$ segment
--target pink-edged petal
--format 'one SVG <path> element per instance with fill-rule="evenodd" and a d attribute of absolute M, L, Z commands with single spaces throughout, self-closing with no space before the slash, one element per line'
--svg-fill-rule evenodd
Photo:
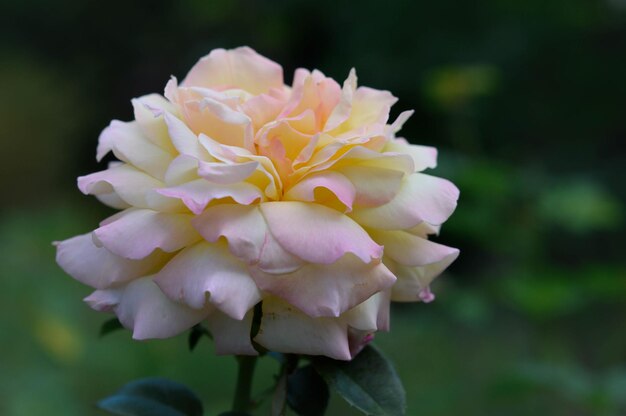
<path fill-rule="evenodd" d="M 146 257 L 158 248 L 168 253 L 179 250 L 197 241 L 200 237 L 191 225 L 192 215 L 163 213 L 155 211 L 142 209 L 131 209 L 124 212 L 113 221 L 105 224 L 93 232 L 96 242 L 101 244 L 115 254 L 130 259 L 141 259 Z"/>
<path fill-rule="evenodd" d="M 156 275 L 154 280 L 164 293 L 171 299 L 178 302 L 182 302 L 195 309 L 203 309 L 207 303 L 212 305 L 234 319 L 241 320 L 252 307 L 261 300 L 261 296 L 244 263 L 229 253 L 228 248 L 224 243 L 214 243 L 200 242 L 184 249 L 179 253 Z"/>
<path fill-rule="evenodd" d="M 259 166 L 259 162 L 254 161 L 235 164 L 229 164 L 213 162 L 199 162 L 198 174 L 205 179 L 216 184 L 223 184 L 225 185 L 232 184 L 246 180 L 249 177 L 256 171 Z"/>
<path fill-rule="evenodd" d="M 100 195 L 108 195 L 115 193 L 123 201 L 132 206 L 140 208 L 147 208 L 165 211 L 175 211 L 181 208 L 180 203 L 176 201 L 158 194 L 154 189 L 164 187 L 162 182 L 126 164 L 118 164 L 106 170 L 79 177 L 77 181 L 79 189 L 85 194 Z"/>
<path fill-rule="evenodd" d="M 268 92 L 272 88 L 281 88 L 283 84 L 282 66 L 258 54 L 249 47 L 241 47 L 233 50 L 215 49 L 209 55 L 202 58 L 190 71 L 182 83 L 186 87 L 194 86 L 223 89 L 230 88 L 240 88 L 256 95 Z"/>
<path fill-rule="evenodd" d="M 390 230 L 411 228 L 424 221 L 431 224 L 438 225 L 446 221 L 456 207 L 459 191 L 454 184 L 447 180 L 420 173 L 416 173 L 405 178 L 396 197 L 388 203 L 379 207 L 356 209 L 350 214 L 357 222 L 369 227 Z"/>
<path fill-rule="evenodd" d="M 131 100 L 133 106 L 135 119 L 144 136 L 152 142 L 167 152 L 173 155 L 176 153 L 175 149 L 172 145 L 167 127 L 162 116 L 166 112 L 172 113 L 176 111 L 174 105 L 162 96 L 157 94 L 151 94 Z"/>
<path fill-rule="evenodd" d="M 209 330 L 213 337 L 213 341 L 215 345 L 215 350 L 218 355 L 258 355 L 251 342 L 250 335 L 254 311 L 250 310 L 243 319 L 238 320 L 232 318 L 218 310 L 214 310 L 207 319 L 207 325 Z"/>
<path fill-rule="evenodd" d="M 357 80 L 355 68 L 351 68 L 348 78 L 344 82 L 340 100 L 327 119 L 324 127 L 324 131 L 330 131 L 336 128 L 346 121 L 350 115 L 352 108 L 352 102 L 355 91 L 357 87 Z"/>
<path fill-rule="evenodd" d="M 352 328 L 363 331 L 374 332 L 381 330 L 386 331 L 389 327 L 390 290 L 383 290 L 375 294 L 342 315 L 342 317 Z"/>
<path fill-rule="evenodd" d="M 119 283 L 149 274 L 165 263 L 169 256 L 158 249 L 147 257 L 140 260 L 130 260 L 116 255 L 103 247 L 97 247 L 94 243 L 91 234 L 83 234 L 55 244 L 57 249 L 56 260 L 63 270 L 77 280 L 96 289 L 104 289 L 115 283 Z"/>
<path fill-rule="evenodd" d="M 371 230 L 370 234 L 374 240 L 385 247 L 385 256 L 405 266 L 424 266 L 440 262 L 447 258 L 456 258 L 459 253 L 458 249 L 449 247 L 432 242 L 424 238 L 402 231 L 393 231 Z"/>
<path fill-rule="evenodd" d="M 204 319 L 208 314 L 208 310 L 196 310 L 172 301 L 165 296 L 153 281 L 151 275 L 131 281 L 124 286 L 111 289 L 97 290 L 84 300 L 93 308 L 102 311 L 113 310 L 122 324 L 133 331 L 133 338 L 138 340 L 158 338 L 168 338 L 183 332 Z"/>
<path fill-rule="evenodd" d="M 390 126 L 392 134 L 393 133 L 397 133 L 403 126 L 406 121 L 414 114 L 414 110 L 409 110 L 401 113 L 396 119 Z"/>
<path fill-rule="evenodd" d="M 173 145 L 178 152 L 182 155 L 188 155 L 200 160 L 211 160 L 211 158 L 203 147 L 199 143 L 197 135 L 179 118 L 169 113 L 165 113 L 164 118 Z"/>
<path fill-rule="evenodd" d="M 284 198 L 286 200 L 314 202 L 334 208 L 344 212 L 349 212 L 355 199 L 356 189 L 350 180 L 340 173 L 329 171 L 311 175 L 300 181 L 285 193 Z"/>
<path fill-rule="evenodd" d="M 263 315 L 259 332 L 254 339 L 259 344 L 272 351 L 310 355 L 321 355 L 340 360 L 348 360 L 352 358 L 350 351 L 347 334 L 347 324 L 341 320 L 334 318 L 312 318 L 301 312 L 296 308 L 281 300 L 267 297 L 263 302 Z"/>
<path fill-rule="evenodd" d="M 347 253 L 352 253 L 366 264 L 381 258 L 382 254 L 382 247 L 375 243 L 361 227 L 351 219 L 340 212 L 318 204 L 292 201 L 262 203 L 260 209 L 268 224 L 271 232 L 283 248 L 300 258 L 313 263 L 328 264 L 334 263 Z"/>
<path fill-rule="evenodd" d="M 353 165 L 338 169 L 354 185 L 356 192 L 354 203 L 365 207 L 370 207 L 382 205 L 392 200 L 399 191 L 404 173 L 400 171 L 363 165 Z"/>
<path fill-rule="evenodd" d="M 366 264 L 352 255 L 348 254 L 333 264 L 328 265 L 320 264 L 309 264 L 291 273 L 275 274 L 265 273 L 254 268 L 249 269 L 260 290 L 271 293 L 292 304 L 308 315 L 314 317 L 337 317 L 346 311 L 362 302 L 375 293 L 388 288 L 395 283 L 395 277 L 382 263 L 374 264 Z"/>
<path fill-rule="evenodd" d="M 384 150 L 386 152 L 394 152 L 409 155 L 413 160 L 415 172 L 419 172 L 429 168 L 435 168 L 437 165 L 437 149 L 429 146 L 415 145 L 409 143 L 404 139 L 398 138 L 386 143 Z"/>
<path fill-rule="evenodd" d="M 163 179 L 166 167 L 172 161 L 172 155 L 145 137 L 137 122 L 133 122 L 125 123 L 114 120 L 100 135 L 97 153 L 98 160 L 101 160 L 111 149 L 117 158 L 132 165 L 158 179 Z"/>
<path fill-rule="evenodd" d="M 384 262 L 396 276 L 397 280 L 392 288 L 391 301 L 408 302 L 422 301 L 427 302 L 431 301 L 435 298 L 430 291 L 429 286 L 435 278 L 439 275 L 455 260 L 458 255 L 458 251 L 449 256 L 445 257 L 440 261 L 426 266 L 416 267 L 410 267 L 402 265 L 389 258 L 385 258 Z"/>
<path fill-rule="evenodd" d="M 303 261 L 286 251 L 276 240 L 270 232 L 266 223 L 257 206 L 246 206 L 235 204 L 222 204 L 213 207 L 209 207 L 206 211 L 192 220 L 192 224 L 201 235 L 209 242 L 215 242 L 221 237 L 225 237 L 228 242 L 230 250 L 234 255 L 243 260 L 248 264 L 265 271 L 273 273 L 290 273 L 303 265 Z"/>
<path fill-rule="evenodd" d="M 289 94 L 288 90 L 283 88 L 274 88 L 270 90 L 269 94 L 262 94 L 255 97 L 252 97 L 242 104 L 243 111 L 249 116 L 252 121 L 254 129 L 257 130 L 266 124 L 276 119 L 276 118 L 285 104 L 286 101 Z"/>
<path fill-rule="evenodd" d="M 237 183 L 230 185 L 222 185 L 208 182 L 204 179 L 198 179 L 178 186 L 158 189 L 155 191 L 164 196 L 180 199 L 194 214 L 200 214 L 210 202 L 217 199 L 230 198 L 239 204 L 248 205 L 252 203 L 263 199 L 263 193 L 255 186 L 245 182 Z"/>

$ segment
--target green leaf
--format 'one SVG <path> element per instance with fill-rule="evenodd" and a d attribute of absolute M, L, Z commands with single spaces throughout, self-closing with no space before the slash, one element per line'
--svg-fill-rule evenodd
<path fill-rule="evenodd" d="M 203 412 L 201 401 L 192 391 L 182 384 L 162 378 L 147 378 L 128 383 L 120 389 L 117 393 L 98 402 L 98 407 L 113 414 L 127 416 L 202 416 Z"/>
<path fill-rule="evenodd" d="M 287 378 L 287 402 L 290 408 L 294 410 L 299 416 L 320 416 L 324 414 L 328 404 L 329 396 L 329 391 L 328 386 L 324 380 L 314 369 L 311 364 L 298 369 Z"/>
<path fill-rule="evenodd" d="M 117 318 L 113 318 L 104 322 L 101 327 L 99 335 L 102 337 L 108 334 L 117 330 L 125 328 L 123 326 Z"/>
<path fill-rule="evenodd" d="M 247 413 L 236 411 L 228 411 L 226 412 L 221 413 L 217 416 L 251 416 Z"/>
<path fill-rule="evenodd" d="M 338 361 L 323 357 L 316 358 L 313 362 L 315 370 L 321 375 L 331 388 L 343 397 L 346 401 L 366 414 L 376 416 L 399 416 L 405 414 L 406 402 L 405 391 L 399 378 L 390 361 L 381 354 L 379 350 L 370 345 L 365 348 L 351 361 Z"/>
<path fill-rule="evenodd" d="M 209 331 L 200 324 L 195 324 L 191 329 L 189 335 L 188 341 L 189 351 L 193 351 L 198 343 L 202 336 L 206 336 L 212 340 L 212 336 Z"/>

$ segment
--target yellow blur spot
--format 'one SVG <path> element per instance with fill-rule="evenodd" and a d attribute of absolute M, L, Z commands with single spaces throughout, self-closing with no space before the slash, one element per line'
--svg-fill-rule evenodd
<path fill-rule="evenodd" d="M 39 319 L 36 323 L 34 329 L 34 336 L 44 350 L 55 359 L 64 363 L 71 363 L 77 361 L 81 354 L 83 349 L 82 343 L 77 333 L 66 322 L 59 318 L 54 316 L 47 316 Z"/>

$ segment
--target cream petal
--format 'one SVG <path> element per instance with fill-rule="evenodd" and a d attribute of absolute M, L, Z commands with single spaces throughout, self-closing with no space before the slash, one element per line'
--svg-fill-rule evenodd
<path fill-rule="evenodd" d="M 198 174 L 205 179 L 214 183 L 227 185 L 243 181 L 250 177 L 255 172 L 259 166 L 259 162 L 253 161 L 233 164 L 229 164 L 213 162 L 204 162 L 200 161 L 198 169 Z"/>
<path fill-rule="evenodd" d="M 323 355 L 340 360 L 348 360 L 352 358 L 350 351 L 347 334 L 347 324 L 335 318 L 313 318 L 306 315 L 287 303 L 280 300 L 268 297 L 263 300 L 263 315 L 259 332 L 254 339 L 258 343 L 271 351 L 310 355 Z"/>
<path fill-rule="evenodd" d="M 212 335 L 216 353 L 219 355 L 229 355 L 233 354 L 240 355 L 258 355 L 251 342 L 250 335 L 253 317 L 253 310 L 249 311 L 242 320 L 234 319 L 223 313 L 218 310 L 214 310 L 207 319 L 207 325 L 209 330 Z"/>
<path fill-rule="evenodd" d="M 318 204 L 293 201 L 266 202 L 259 206 L 264 216 L 271 232 L 282 247 L 303 260 L 314 263 L 327 264 L 334 263 L 347 253 L 352 253 L 366 264 L 381 258 L 382 254 L 382 247 L 376 244 L 362 228 L 350 218 L 339 212 L 327 207 Z"/>
<path fill-rule="evenodd" d="M 194 157 L 199 160 L 207 160 L 211 161 L 212 159 L 207 153 L 205 149 L 199 143 L 197 135 L 179 118 L 169 113 L 165 113 L 164 117 L 172 143 L 176 150 L 182 155 L 186 155 Z"/>
<path fill-rule="evenodd" d="M 295 306 L 308 315 L 314 317 L 337 317 L 349 309 L 357 305 L 379 291 L 389 288 L 396 281 L 395 277 L 382 263 L 374 264 L 365 264 L 352 255 L 348 254 L 336 262 L 330 265 L 318 264 L 309 264 L 291 273 L 277 274 L 266 273 L 251 267 L 250 271 L 259 288 L 264 291 L 275 295 Z"/>
<path fill-rule="evenodd" d="M 161 148 L 170 154 L 175 155 L 176 151 L 171 142 L 166 124 L 162 116 L 166 112 L 174 114 L 176 110 L 173 104 L 159 94 L 151 94 L 131 100 L 133 106 L 135 118 L 144 136 Z"/>
<path fill-rule="evenodd" d="M 385 152 L 394 152 L 409 155 L 413 160 L 415 172 L 419 172 L 429 168 L 435 168 L 437 165 L 437 149 L 433 147 L 427 146 L 409 144 L 405 139 L 398 138 L 387 143 L 384 149 Z"/>
<path fill-rule="evenodd" d="M 109 151 L 113 151 L 114 155 L 119 159 L 132 165 L 158 179 L 163 179 L 166 167 L 172 161 L 172 155 L 146 138 L 136 122 L 125 123 L 114 120 L 100 135 L 97 153 L 98 160 L 101 160 Z"/>
<path fill-rule="evenodd" d="M 241 320 L 251 308 L 262 299 L 260 293 L 248 272 L 245 264 L 230 254 L 225 243 L 214 243 L 200 242 L 184 249 L 165 265 L 161 271 L 155 275 L 154 281 L 169 298 L 175 301 L 184 303 L 195 309 L 201 309 L 210 304 L 234 319 Z"/>
<path fill-rule="evenodd" d="M 339 173 L 330 171 L 311 175 L 303 179 L 286 192 L 284 196 L 284 200 L 288 200 L 314 202 L 345 212 L 349 212 L 355 199 L 356 191 L 355 187 L 345 176 Z"/>
<path fill-rule="evenodd" d="M 353 185 L 356 191 L 355 204 L 366 207 L 372 207 L 382 205 L 392 200 L 398 192 L 405 173 L 400 171 L 363 165 L 351 165 L 340 168 L 339 170 Z"/>
<path fill-rule="evenodd" d="M 424 266 L 440 262 L 447 258 L 451 257 L 456 258 L 459 253 L 458 249 L 449 247 L 432 242 L 424 238 L 402 231 L 393 231 L 371 230 L 369 235 L 377 242 L 385 247 L 385 255 L 402 265 L 407 266 Z"/>
<path fill-rule="evenodd" d="M 230 250 L 234 255 L 261 270 L 272 273 L 290 273 L 303 265 L 303 261 L 285 250 L 277 241 L 269 230 L 267 224 L 259 210 L 258 206 L 246 206 L 234 204 L 223 204 L 209 208 L 203 213 L 192 220 L 192 224 L 201 235 L 209 242 L 215 242 L 221 237 L 225 237 L 228 242 Z"/>
<path fill-rule="evenodd" d="M 405 178 L 396 197 L 388 203 L 379 207 L 354 209 L 350 216 L 364 226 L 375 228 L 392 230 L 411 228 L 424 221 L 430 224 L 439 225 L 446 221 L 456 207 L 459 192 L 455 185 L 447 180 L 419 173 L 416 173 Z"/>
<path fill-rule="evenodd" d="M 176 335 L 190 328 L 204 319 L 209 313 L 205 310 L 194 310 L 184 305 L 173 302 L 165 296 L 153 281 L 151 275 L 131 281 L 123 286 L 112 289 L 97 290 L 84 300 L 93 308 L 100 311 L 113 310 L 122 324 L 127 328 L 132 330 L 134 339 L 139 340 L 158 338 L 168 338 Z"/>
<path fill-rule="evenodd" d="M 429 290 L 429 286 L 435 278 L 443 272 L 458 256 L 458 251 L 457 251 L 437 262 L 426 266 L 416 267 L 412 267 L 404 266 L 388 258 L 384 258 L 384 262 L 396 276 L 397 280 L 392 289 L 391 300 L 400 302 L 431 301 L 434 297 Z"/>
<path fill-rule="evenodd" d="M 77 280 L 96 289 L 105 289 L 113 284 L 126 281 L 149 274 L 166 262 L 169 256 L 158 249 L 147 257 L 141 260 L 131 260 L 116 255 L 103 247 L 97 247 L 93 242 L 91 234 L 83 234 L 55 244 L 57 249 L 56 260 L 63 270 Z"/>
<path fill-rule="evenodd" d="M 176 201 L 158 194 L 155 190 L 165 185 L 160 181 L 126 164 L 120 164 L 112 167 L 106 170 L 79 177 L 77 181 L 79 189 L 85 194 L 102 195 L 106 196 L 115 193 L 121 200 L 134 207 L 142 208 L 146 208 L 171 212 L 179 210 L 183 208 L 180 203 Z"/>
<path fill-rule="evenodd" d="M 272 88 L 281 88 L 283 84 L 283 78 L 282 67 L 274 62 L 258 54 L 249 47 L 241 47 L 233 50 L 216 49 L 206 56 L 200 59 L 187 75 L 181 86 L 195 86 L 211 88 L 241 88 L 255 95 L 266 93 Z"/>
<path fill-rule="evenodd" d="M 179 250 L 199 240 L 199 236 L 191 225 L 192 215 L 164 213 L 145 209 L 129 209 L 117 215 L 114 220 L 103 225 L 92 233 L 97 242 L 115 254 L 130 259 L 141 259 L 146 257 L 158 248 L 168 253 Z"/>
<path fill-rule="evenodd" d="M 158 189 L 155 191 L 164 196 L 179 199 L 195 214 L 200 214 L 211 201 L 219 199 L 230 198 L 236 202 L 245 205 L 253 204 L 253 202 L 262 200 L 264 196 L 260 190 L 254 185 L 244 182 L 237 183 L 229 185 L 223 185 L 209 182 L 204 179 L 198 179 L 178 186 Z"/>

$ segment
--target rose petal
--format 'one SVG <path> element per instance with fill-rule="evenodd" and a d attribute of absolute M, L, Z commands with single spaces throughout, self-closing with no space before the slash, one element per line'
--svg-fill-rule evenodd
<path fill-rule="evenodd" d="M 200 59 L 187 75 L 182 83 L 184 87 L 197 86 L 211 88 L 241 88 L 255 95 L 266 93 L 272 88 L 281 88 L 283 84 L 282 67 L 274 62 L 258 54 L 249 47 L 241 47 L 233 50 L 216 49 L 206 56 Z"/>
<path fill-rule="evenodd" d="M 226 237 L 231 252 L 248 264 L 265 271 L 273 273 L 290 273 L 303 265 L 303 261 L 286 251 L 276 240 L 270 232 L 266 223 L 257 206 L 247 206 L 232 204 L 223 204 L 209 208 L 203 213 L 192 220 L 192 224 L 199 233 L 209 242 L 215 242 L 221 237 Z"/>
<path fill-rule="evenodd" d="M 176 151 L 171 142 L 168 130 L 162 115 L 166 112 L 172 113 L 176 111 L 174 106 L 166 99 L 160 95 L 156 94 L 150 94 L 131 100 L 133 106 L 135 118 L 144 136 L 161 148 L 170 154 L 175 155 Z"/>
<path fill-rule="evenodd" d="M 347 177 L 354 187 L 356 191 L 355 203 L 361 206 L 370 207 L 382 205 L 392 200 L 399 191 L 404 174 L 400 171 L 363 165 L 353 165 L 340 168 L 339 172 Z"/>
<path fill-rule="evenodd" d="M 133 331 L 133 338 L 139 340 L 157 338 L 168 338 L 178 334 L 188 329 L 202 320 L 208 315 L 208 311 L 192 309 L 184 305 L 173 302 L 166 297 L 156 285 L 149 275 L 132 281 L 124 286 L 113 289 L 97 290 L 84 300 L 93 308 L 100 311 L 113 310 L 122 324 Z"/>
<path fill-rule="evenodd" d="M 446 221 L 456 207 L 459 191 L 452 183 L 447 180 L 419 173 L 416 173 L 405 178 L 401 187 L 395 198 L 388 203 L 379 207 L 356 209 L 350 214 L 357 222 L 366 226 L 381 229 L 407 229 L 415 226 L 423 221 L 432 224 L 439 225 Z"/>
<path fill-rule="evenodd" d="M 200 214 L 211 201 L 218 199 L 231 198 L 236 202 L 244 205 L 248 205 L 258 200 L 262 200 L 264 196 L 258 188 L 251 184 L 243 182 L 230 185 L 222 185 L 208 182 L 204 179 L 199 179 L 175 187 L 163 188 L 155 190 L 160 194 L 169 197 L 180 199 L 194 214 Z"/>
<path fill-rule="evenodd" d="M 250 310 L 243 319 L 239 320 L 234 319 L 223 313 L 218 310 L 214 310 L 209 316 L 207 320 L 207 325 L 209 330 L 212 335 L 216 353 L 219 355 L 229 355 L 233 354 L 240 355 L 258 355 L 251 342 L 250 335 L 253 317 L 253 310 Z"/>
<path fill-rule="evenodd" d="M 263 315 L 259 332 L 253 340 L 271 351 L 297 354 L 314 355 L 323 355 L 340 360 L 351 360 L 351 356 L 347 336 L 347 324 L 338 319 L 330 318 L 311 318 L 287 303 L 280 300 L 268 297 L 263 300 Z"/>
<path fill-rule="evenodd" d="M 285 193 L 284 200 L 289 200 L 315 202 L 345 212 L 349 212 L 355 199 L 356 190 L 353 184 L 343 175 L 336 172 L 328 171 L 311 175 L 303 179 Z"/>
<path fill-rule="evenodd" d="M 244 263 L 230 254 L 225 243 L 214 243 L 200 242 L 181 250 L 155 277 L 155 282 L 168 297 L 175 301 L 182 302 L 195 309 L 202 309 L 208 303 L 214 306 L 234 319 L 241 320 L 250 309 L 261 300 L 261 296 Z"/>
<path fill-rule="evenodd" d="M 183 214 L 172 214 L 143 209 L 130 209 L 125 211 L 113 221 L 109 222 L 92 232 L 97 241 L 112 252 L 125 258 L 132 259 L 143 259 L 158 248 L 166 252 L 174 252 L 195 242 L 200 238 L 191 225 L 191 215 Z"/>
<path fill-rule="evenodd" d="M 63 270 L 77 280 L 96 289 L 104 289 L 115 283 L 119 283 L 149 274 L 162 265 L 170 257 L 158 249 L 149 256 L 141 260 L 131 260 L 116 255 L 105 248 L 95 246 L 91 234 L 84 234 L 56 243 L 57 251 L 56 260 Z"/>
<path fill-rule="evenodd" d="M 79 177 L 77 181 L 79 189 L 85 194 L 100 195 L 107 195 L 114 193 L 125 202 L 130 205 L 139 208 L 147 208 L 171 212 L 179 210 L 183 207 L 176 201 L 158 194 L 154 189 L 163 187 L 164 183 L 128 165 L 124 164 L 122 165 L 116 165 L 106 170 Z"/>
<path fill-rule="evenodd" d="M 347 253 L 355 254 L 363 263 L 369 263 L 382 257 L 382 247 L 376 244 L 360 226 L 351 219 L 339 212 L 318 204 L 292 201 L 262 203 L 260 209 L 268 224 L 271 232 L 283 248 L 300 258 L 313 263 L 328 264 L 334 263 Z"/>
<path fill-rule="evenodd" d="M 308 315 L 314 317 L 337 317 L 349 309 L 364 301 L 375 293 L 390 287 L 396 280 L 394 275 L 381 263 L 371 265 L 365 264 L 352 255 L 348 254 L 336 262 L 330 265 L 318 264 L 309 264 L 291 273 L 277 274 L 266 273 L 254 268 L 249 269 L 260 290 L 276 295 L 295 306 Z"/>
<path fill-rule="evenodd" d="M 393 231 L 371 230 L 370 234 L 374 240 L 385 247 L 385 255 L 402 265 L 407 266 L 424 266 L 440 262 L 448 257 L 457 257 L 459 253 L 458 249 L 449 247 L 432 242 L 428 240 L 403 231 Z"/>
<path fill-rule="evenodd" d="M 230 164 L 210 162 L 199 162 L 198 174 L 205 179 L 214 183 L 227 185 L 232 184 L 246 180 L 249 177 L 256 171 L 259 166 L 259 162 L 253 161 L 235 164 Z"/>
<path fill-rule="evenodd" d="M 386 143 L 384 150 L 386 152 L 395 152 L 409 155 L 413 159 L 415 172 L 419 172 L 429 168 L 435 168 L 437 165 L 437 149 L 433 147 L 409 144 L 406 140 L 399 138 Z"/>
<path fill-rule="evenodd" d="M 163 179 L 166 167 L 172 161 L 172 155 L 155 144 L 145 137 L 137 122 L 124 123 L 114 120 L 100 135 L 97 153 L 97 159 L 101 160 L 111 149 L 117 158 L 134 166 L 146 172 L 157 179 Z"/>

